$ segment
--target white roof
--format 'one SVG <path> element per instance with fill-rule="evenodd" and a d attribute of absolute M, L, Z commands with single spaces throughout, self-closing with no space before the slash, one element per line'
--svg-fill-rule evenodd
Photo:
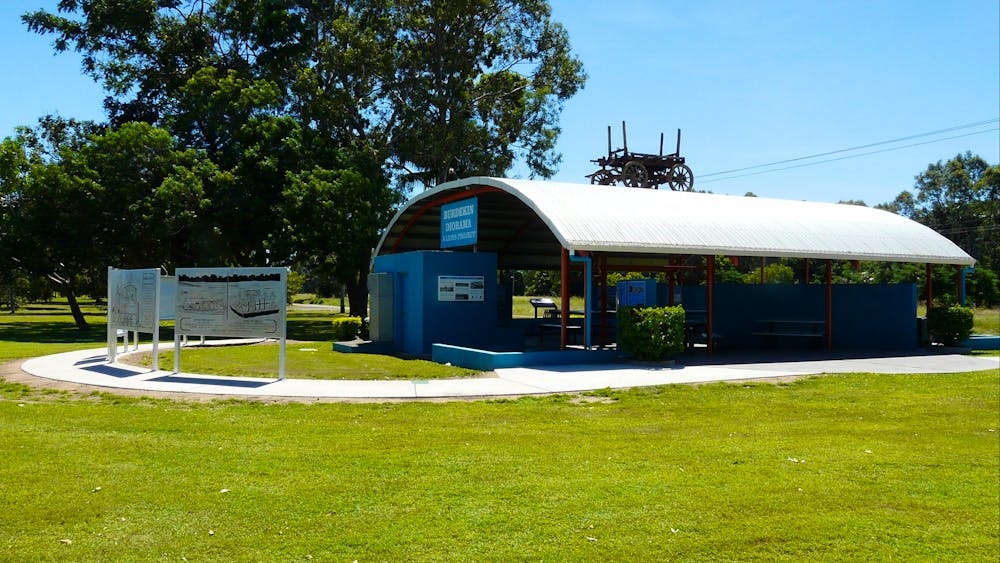
<path fill-rule="evenodd" d="M 564 248 L 575 251 L 645 254 L 678 254 L 752 256 L 929 263 L 972 265 L 976 260 L 948 239 L 922 224 L 883 210 L 851 205 L 609 186 L 481 177 L 473 177 L 444 184 L 416 196 L 399 210 L 383 237 L 375 254 L 384 253 L 388 238 L 402 234 L 397 224 L 402 219 L 414 223 L 414 209 L 426 209 L 436 198 L 455 197 L 456 193 L 478 189 L 485 193 L 505 192 L 533 211 Z M 481 204 L 480 222 L 488 224 L 487 207 Z M 524 208 L 511 202 L 514 208 Z"/>

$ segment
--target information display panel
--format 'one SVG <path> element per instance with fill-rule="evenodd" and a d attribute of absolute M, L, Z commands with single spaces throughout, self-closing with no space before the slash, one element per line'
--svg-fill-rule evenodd
<path fill-rule="evenodd" d="M 438 276 L 438 301 L 458 301 L 456 302 L 484 301 L 485 293 L 485 280 L 484 276 Z"/>
<path fill-rule="evenodd" d="M 177 268 L 177 287 L 175 306 L 176 335 L 240 337 L 283 338 L 285 334 L 287 269 L 283 268 Z"/>

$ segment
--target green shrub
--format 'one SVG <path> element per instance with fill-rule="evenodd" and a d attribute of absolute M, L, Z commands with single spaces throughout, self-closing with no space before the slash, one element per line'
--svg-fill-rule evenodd
<path fill-rule="evenodd" d="M 764 272 L 765 282 L 769 284 L 791 284 L 795 283 L 795 274 L 792 268 L 786 264 L 778 263 L 774 263 L 765 265 Z M 750 284 L 758 284 L 760 280 L 761 272 L 760 266 L 743 276 L 743 283 Z"/>
<path fill-rule="evenodd" d="M 305 283 L 306 279 L 304 275 L 296 271 L 290 270 L 287 275 L 286 281 L 287 303 L 293 303 L 293 297 L 299 293 L 300 293 Z"/>
<path fill-rule="evenodd" d="M 624 350 L 630 352 L 637 360 L 658 361 L 683 351 L 684 346 L 685 313 L 682 307 L 644 307 L 621 307 L 618 312 L 620 344 Z"/>
<path fill-rule="evenodd" d="M 359 317 L 339 317 L 332 320 L 333 328 L 333 340 L 340 342 L 355 340 L 361 333 L 362 329 L 362 319 Z"/>
<path fill-rule="evenodd" d="M 974 322 L 974 315 L 972 309 L 957 305 L 932 307 L 927 314 L 928 329 L 934 340 L 948 346 L 953 346 L 965 339 L 971 334 Z"/>

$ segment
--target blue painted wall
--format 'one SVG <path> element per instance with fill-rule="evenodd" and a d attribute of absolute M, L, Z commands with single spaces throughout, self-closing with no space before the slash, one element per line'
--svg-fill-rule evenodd
<path fill-rule="evenodd" d="M 907 349 L 917 347 L 916 326 L 917 291 L 915 284 L 898 284 L 876 285 L 833 285 L 832 290 L 833 316 L 833 346 L 838 349 L 857 348 Z M 751 335 L 762 327 L 757 321 L 764 319 L 826 320 L 826 286 L 821 284 L 770 284 L 762 285 L 740 284 L 720 284 L 713 287 L 714 307 L 713 332 L 723 336 L 725 346 L 742 347 L 755 347 L 763 345 L 762 337 Z M 688 309 L 706 309 L 706 288 L 702 286 L 685 286 L 683 290 L 683 306 Z M 810 345 L 809 339 L 781 339 L 780 345 L 803 345 Z"/>
<path fill-rule="evenodd" d="M 395 290 L 395 347 L 397 351 L 415 355 L 429 355 L 434 343 L 445 343 L 459 346 L 478 347 L 491 347 L 500 335 L 497 326 L 497 255 L 492 253 L 433 251 L 414 252 L 379 256 L 375 258 L 374 272 L 391 272 L 396 279 Z M 438 276 L 483 276 L 485 283 L 484 302 L 460 302 L 438 301 Z"/>

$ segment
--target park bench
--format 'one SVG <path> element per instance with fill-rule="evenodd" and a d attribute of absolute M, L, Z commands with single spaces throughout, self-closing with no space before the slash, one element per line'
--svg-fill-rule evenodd
<path fill-rule="evenodd" d="M 707 345 L 708 341 L 707 324 L 707 310 L 699 309 L 685 309 L 685 338 L 684 340 L 685 348 L 692 348 L 697 344 L 703 344 Z M 723 339 L 723 335 L 713 331 L 712 335 L 714 345 L 717 347 Z"/>
<path fill-rule="evenodd" d="M 561 331 L 561 324 L 557 323 L 542 323 L 538 325 L 539 339 L 539 345 L 543 344 L 545 333 L 550 331 L 559 332 Z M 569 337 L 573 338 L 574 342 L 579 342 L 579 337 L 583 331 L 583 326 L 579 325 L 567 325 L 568 338 Z"/>
<path fill-rule="evenodd" d="M 826 337 L 826 320 L 796 319 L 762 319 L 757 321 L 758 329 L 752 332 L 753 335 L 763 337 L 765 341 L 774 344 L 780 338 L 792 338 L 815 339 L 819 343 Z"/>

